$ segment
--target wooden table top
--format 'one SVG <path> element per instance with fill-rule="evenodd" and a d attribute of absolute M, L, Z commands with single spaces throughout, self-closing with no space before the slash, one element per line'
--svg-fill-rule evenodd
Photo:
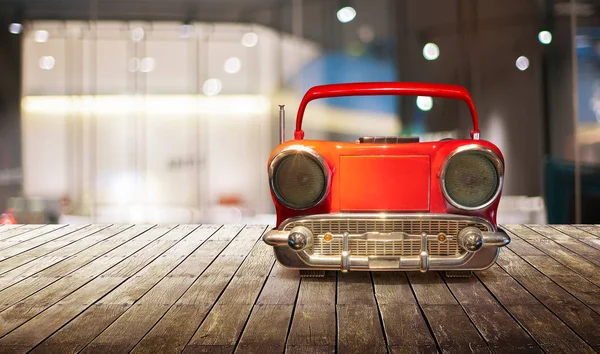
<path fill-rule="evenodd" d="M 501 253 L 497 264 L 471 278 L 447 278 L 440 273 L 368 272 L 328 272 L 324 278 L 300 278 L 297 272 L 280 267 L 274 260 L 271 248 L 259 239 L 268 226 L 242 225 L 0 225 L 0 352 L 132 352 L 305 353 L 504 352 L 592 353 L 600 350 L 600 227 L 589 225 L 505 225 L 513 240 Z"/>

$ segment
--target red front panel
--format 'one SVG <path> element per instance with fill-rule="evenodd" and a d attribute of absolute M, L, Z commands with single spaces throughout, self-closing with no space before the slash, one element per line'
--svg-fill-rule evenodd
<path fill-rule="evenodd" d="M 479 216 L 496 224 L 496 214 L 499 198 L 487 208 L 475 211 L 458 209 L 449 204 L 443 196 L 440 184 L 440 173 L 442 166 L 448 155 L 460 147 L 477 145 L 490 148 L 502 158 L 501 153 L 495 145 L 483 140 L 454 140 L 431 142 L 396 144 L 365 144 L 309 140 L 291 140 L 279 146 L 273 151 L 271 158 L 283 148 L 295 145 L 304 146 L 312 149 L 324 157 L 331 172 L 331 183 L 329 193 L 323 202 L 309 209 L 297 210 L 285 207 L 273 196 L 277 214 L 277 225 L 289 218 L 305 215 L 336 213 L 347 211 L 361 212 L 366 211 L 426 212 Z M 388 168 L 385 163 L 377 163 L 376 159 L 404 159 L 400 165 L 390 166 L 396 173 L 387 174 L 376 172 L 364 174 L 356 173 L 354 178 L 345 170 L 366 170 L 370 168 Z M 422 175 L 427 169 L 427 176 Z M 358 160 L 347 160 L 354 157 Z M 366 162 L 362 167 L 361 162 Z"/>
<path fill-rule="evenodd" d="M 340 211 L 429 211 L 430 173 L 430 157 L 426 155 L 410 155 L 406 156 L 340 156 Z"/>

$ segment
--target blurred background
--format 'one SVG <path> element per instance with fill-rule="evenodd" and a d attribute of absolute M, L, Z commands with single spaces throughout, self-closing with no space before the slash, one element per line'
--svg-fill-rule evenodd
<path fill-rule="evenodd" d="M 268 155 L 278 142 L 278 103 L 287 105 L 287 136 L 292 137 L 293 122 L 300 99 L 307 89 L 318 84 L 363 81 L 410 81 L 448 83 L 466 86 L 473 96 L 479 113 L 482 138 L 497 144 L 504 154 L 507 167 L 498 221 L 502 223 L 600 223 L 600 1 L 520 0 L 85 0 L 0 0 L 0 207 L 22 223 L 191 223 L 202 222 L 225 223 L 275 222 L 266 171 Z M 471 126 L 468 110 L 460 102 L 424 97 L 363 97 L 324 100 L 309 104 L 305 121 L 306 138 L 351 141 L 370 135 L 420 136 L 421 141 L 468 137 Z"/>

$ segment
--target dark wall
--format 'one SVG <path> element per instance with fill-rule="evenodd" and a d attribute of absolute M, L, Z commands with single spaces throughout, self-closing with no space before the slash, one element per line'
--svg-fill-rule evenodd
<path fill-rule="evenodd" d="M 573 109 L 572 100 L 573 96 L 572 74 L 573 74 L 571 61 L 572 51 L 572 44 L 570 22 L 569 16 L 562 16 L 556 18 L 553 22 L 553 41 L 552 46 L 547 49 L 546 55 L 548 64 L 547 77 L 547 82 L 549 87 L 548 94 L 548 113 L 550 120 L 549 131 L 551 144 L 549 149 L 552 156 L 559 158 L 572 160 L 574 157 L 574 147 L 572 137 L 574 132 L 573 121 Z"/>
<path fill-rule="evenodd" d="M 554 17 L 552 22 L 553 34 L 553 43 L 547 49 L 546 55 L 548 64 L 547 77 L 548 89 L 548 106 L 550 144 L 550 154 L 554 157 L 559 159 L 573 161 L 575 157 L 573 107 L 573 95 L 577 93 L 580 103 L 584 101 L 589 92 L 575 92 L 573 88 L 573 77 L 572 54 L 573 44 L 571 32 L 571 17 L 567 14 Z M 596 8 L 593 12 L 577 18 L 576 23 L 578 28 L 600 28 L 600 1 L 590 2 L 594 4 Z M 591 71 L 579 63 L 577 69 L 578 75 L 584 77 L 584 81 L 589 80 L 594 80 L 598 78 L 596 70 Z M 579 119 L 585 119 L 586 112 L 578 112 Z"/>
<path fill-rule="evenodd" d="M 407 0 L 397 7 L 398 20 L 406 23 L 398 29 L 398 58 L 400 79 L 404 81 L 434 82 L 457 84 L 466 87 L 473 96 L 479 116 L 481 138 L 492 142 L 500 148 L 504 155 L 506 163 L 504 194 L 537 196 L 542 194 L 544 131 L 542 78 L 542 46 L 536 38 L 540 27 L 539 2 L 526 0 L 489 1 L 485 0 Z M 471 127 L 470 115 L 464 104 L 445 100 L 434 100 L 434 107 L 430 112 L 422 113 L 416 109 L 414 98 L 407 98 L 402 103 L 401 111 L 403 126 L 422 123 L 428 131 L 443 131 L 460 128 L 461 136 L 467 137 Z M 422 49 L 426 42 L 435 42 L 440 48 L 440 57 L 434 61 L 428 61 L 423 58 Z M 528 56 L 531 66 L 525 71 L 519 71 L 515 66 L 516 59 L 522 55 Z"/>
<path fill-rule="evenodd" d="M 20 124 L 21 72 L 21 37 L 8 32 L 9 19 L 0 18 L 0 208 L 5 209 L 8 198 L 20 195 L 22 190 L 21 168 L 21 133 Z"/>

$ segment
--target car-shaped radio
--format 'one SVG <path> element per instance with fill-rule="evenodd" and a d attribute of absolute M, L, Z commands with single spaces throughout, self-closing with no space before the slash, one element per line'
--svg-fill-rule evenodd
<path fill-rule="evenodd" d="M 495 262 L 500 248 L 510 242 L 508 235 L 496 226 L 496 215 L 503 184 L 504 162 L 501 152 L 494 144 L 481 139 L 475 107 L 470 94 L 461 86 L 436 84 L 389 82 L 371 82 L 316 86 L 307 91 L 299 106 L 293 140 L 285 141 L 284 110 L 280 105 L 281 144 L 275 148 L 268 161 L 269 184 L 277 215 L 277 226 L 263 235 L 263 240 L 274 248 L 275 258 L 282 266 L 303 270 L 431 271 L 469 271 L 486 269 Z M 463 100 L 468 106 L 474 124 L 468 140 L 447 139 L 433 142 L 420 142 L 418 137 L 361 137 L 355 142 L 336 142 L 304 139 L 302 123 L 307 104 L 314 99 L 345 96 L 366 96 L 371 95 L 397 95 L 428 96 Z"/>

